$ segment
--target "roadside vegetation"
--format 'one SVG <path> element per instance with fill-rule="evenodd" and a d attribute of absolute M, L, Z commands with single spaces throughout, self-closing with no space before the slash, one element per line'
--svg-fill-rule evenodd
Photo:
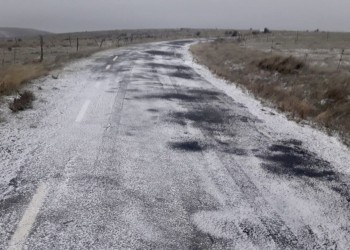
<path fill-rule="evenodd" d="M 9 108 L 15 113 L 19 111 L 22 111 L 27 109 L 32 108 L 32 103 L 35 99 L 35 94 L 34 96 L 33 92 L 27 90 L 21 93 L 19 91 L 18 96 L 19 97 L 14 98 L 13 102 L 9 103 Z"/>
<path fill-rule="evenodd" d="M 192 46 L 191 50 L 196 60 L 205 65 L 220 77 L 239 84 L 259 98 L 273 104 L 282 111 L 287 112 L 289 116 L 299 121 L 305 119 L 321 125 L 329 131 L 338 131 L 349 145 L 350 125 L 350 77 L 348 68 L 339 66 L 340 57 L 331 64 L 329 58 L 326 65 L 323 60 L 311 63 L 304 55 L 294 54 L 289 49 L 287 54 L 282 50 L 262 49 L 263 42 L 259 43 L 255 37 L 252 43 L 238 39 L 219 39 L 211 43 L 203 43 Z M 266 36 L 262 39 L 266 42 Z"/>

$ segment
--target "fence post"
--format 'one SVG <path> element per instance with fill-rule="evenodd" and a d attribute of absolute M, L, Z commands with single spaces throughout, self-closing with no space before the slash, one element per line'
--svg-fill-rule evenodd
<path fill-rule="evenodd" d="M 77 36 L 76 49 L 77 53 L 79 50 L 79 38 Z"/>
<path fill-rule="evenodd" d="M 5 49 L 3 49 L 3 54 L 2 63 L 3 67 L 5 63 Z"/>
<path fill-rule="evenodd" d="M 40 58 L 40 62 L 42 62 L 44 58 L 44 54 L 43 45 L 44 45 L 43 36 L 40 36 L 40 43 L 41 51 Z"/>
<path fill-rule="evenodd" d="M 69 34 L 68 40 L 69 38 L 70 47 L 72 47 L 71 39 L 71 35 Z"/>
<path fill-rule="evenodd" d="M 16 62 L 16 48 L 14 48 L 13 51 L 14 52 L 13 59 L 13 64 L 17 63 Z"/>
<path fill-rule="evenodd" d="M 99 47 L 102 48 L 102 46 L 106 39 L 104 38 L 103 38 L 100 43 Z"/>
<path fill-rule="evenodd" d="M 271 44 L 271 54 L 273 52 L 274 46 L 273 47 L 274 43 L 274 39 L 272 39 Z"/>
<path fill-rule="evenodd" d="M 338 68 L 337 69 L 339 70 L 341 65 L 342 59 L 345 52 L 345 49 L 342 49 L 341 55 L 340 58 L 338 65 Z"/>

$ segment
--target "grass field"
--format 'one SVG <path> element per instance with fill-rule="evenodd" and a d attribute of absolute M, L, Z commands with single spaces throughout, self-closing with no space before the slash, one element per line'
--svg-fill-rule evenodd
<path fill-rule="evenodd" d="M 338 131 L 348 143 L 350 132 L 350 33 L 290 32 L 277 32 L 266 34 L 252 35 L 246 32 L 237 38 L 219 39 L 211 43 L 203 43 L 192 46 L 191 50 L 197 60 L 208 67 L 219 76 L 241 85 L 258 97 L 276 106 L 281 110 L 287 112 L 290 116 L 297 120 L 305 119 L 321 125 L 329 131 Z"/>

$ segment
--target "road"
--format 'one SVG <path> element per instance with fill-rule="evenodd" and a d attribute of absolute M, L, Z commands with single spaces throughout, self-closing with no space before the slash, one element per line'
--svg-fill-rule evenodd
<path fill-rule="evenodd" d="M 263 105 L 241 90 L 214 77 L 206 69 L 192 61 L 188 51 L 189 41 L 174 41 L 142 45 L 103 52 L 68 66 L 62 71 L 57 80 L 47 77 L 28 87 L 34 89 L 37 96 L 33 109 L 9 117 L 7 122 L 1 124 L 1 140 L 0 195 L 0 249 L 266 249 L 350 249 L 349 190 L 349 151 L 338 140 L 308 126 L 290 121 L 283 115 Z"/>

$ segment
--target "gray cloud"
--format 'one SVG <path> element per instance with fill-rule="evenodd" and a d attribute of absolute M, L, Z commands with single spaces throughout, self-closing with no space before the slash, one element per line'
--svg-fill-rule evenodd
<path fill-rule="evenodd" d="M 334 1 L 326 0 L 0 0 L 0 25 L 10 27 L 23 27 L 34 28 L 56 32 L 133 28 L 178 28 L 183 27 L 206 28 L 259 28 L 268 27 L 272 29 L 296 29 L 301 30 L 312 29 L 350 31 L 350 0 L 338 0 Z"/>

